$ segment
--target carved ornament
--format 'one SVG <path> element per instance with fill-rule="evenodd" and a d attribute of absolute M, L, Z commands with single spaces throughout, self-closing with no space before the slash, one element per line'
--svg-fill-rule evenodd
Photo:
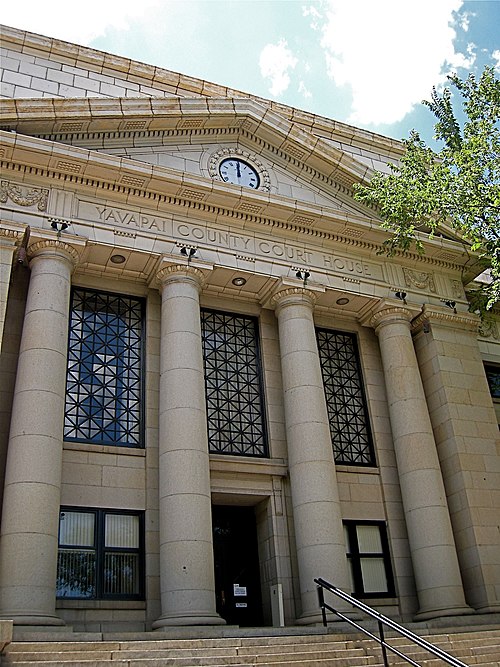
<path fill-rule="evenodd" d="M 75 265 L 79 262 L 80 256 L 76 249 L 70 245 L 59 240 L 41 240 L 30 245 L 28 249 L 28 254 L 30 258 L 40 255 L 43 251 L 51 250 L 53 256 L 59 254 L 65 256 L 72 261 Z"/>
<path fill-rule="evenodd" d="M 433 275 L 430 273 L 414 271 L 414 270 L 404 267 L 403 272 L 405 279 L 405 283 L 407 287 L 414 287 L 418 289 L 425 290 L 435 293 L 436 291 Z"/>
<path fill-rule="evenodd" d="M 0 203 L 6 203 L 9 199 L 19 206 L 37 206 L 38 210 L 45 211 L 47 207 L 47 205 L 49 190 L 41 188 L 31 188 L 23 187 L 9 183 L 8 181 L 1 181 L 0 186 Z"/>

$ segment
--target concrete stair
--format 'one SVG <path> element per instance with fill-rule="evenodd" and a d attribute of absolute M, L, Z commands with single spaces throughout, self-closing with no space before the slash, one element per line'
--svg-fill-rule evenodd
<path fill-rule="evenodd" d="M 383 665 L 380 647 L 372 640 L 353 635 L 324 632 L 309 634 L 273 636 L 270 628 L 268 635 L 231 637 L 174 639 L 157 637 L 150 633 L 148 638 L 128 638 L 103 634 L 99 641 L 94 640 L 80 641 L 76 633 L 71 640 L 64 638 L 41 641 L 14 641 L 5 648 L 1 658 L 1 667 L 33 667 L 38 664 L 44 667 L 245 667 L 251 665 L 261 667 L 360 667 L 364 665 L 379 667 Z M 500 666 L 500 629 L 487 628 L 468 631 L 451 631 L 425 635 L 425 639 L 437 645 L 468 665 Z M 421 665 L 432 667 L 445 664 L 441 660 L 435 659 L 408 643 L 404 638 L 392 638 L 388 640 Z M 389 652 L 389 665 L 394 666 L 408 664 Z"/>

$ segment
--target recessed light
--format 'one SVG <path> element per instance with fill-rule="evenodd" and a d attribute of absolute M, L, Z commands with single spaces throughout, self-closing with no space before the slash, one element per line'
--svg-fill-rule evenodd
<path fill-rule="evenodd" d="M 345 297 L 343 297 L 336 300 L 336 304 L 341 305 L 345 305 L 349 303 L 349 299 Z"/>
<path fill-rule="evenodd" d="M 232 280 L 232 284 L 239 287 L 245 285 L 247 281 L 246 280 L 245 278 L 241 277 L 236 277 Z"/>
<path fill-rule="evenodd" d="M 124 256 L 120 254 L 115 254 L 110 257 L 110 261 L 115 264 L 121 264 L 125 262 L 126 260 Z"/>

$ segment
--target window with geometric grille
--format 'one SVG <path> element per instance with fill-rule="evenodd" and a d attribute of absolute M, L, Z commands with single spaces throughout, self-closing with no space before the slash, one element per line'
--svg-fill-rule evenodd
<path fill-rule="evenodd" d="M 142 412 L 143 368 L 143 304 L 141 300 L 116 294 L 102 293 L 84 289 L 75 289 L 72 294 L 69 335 L 64 437 L 67 441 L 134 447 L 141 447 L 143 443 Z"/>
<path fill-rule="evenodd" d="M 384 522 L 362 521 L 344 521 L 344 529 L 347 555 L 351 578 L 352 593 L 357 597 L 371 598 L 393 596 L 395 593 L 386 528 Z"/>
<path fill-rule="evenodd" d="M 202 335 L 205 375 L 209 452 L 214 453 L 260 457 L 267 457 L 267 449 L 258 339 L 257 323 L 254 318 L 202 309 L 201 314 Z"/>
<path fill-rule="evenodd" d="M 79 599 L 142 599 L 144 590 L 144 518 L 142 512 L 124 512 L 117 510 L 89 509 L 73 508 L 67 507 L 60 510 L 57 585 L 57 597 Z"/>
<path fill-rule="evenodd" d="M 334 453 L 335 462 L 341 464 L 374 466 L 374 456 L 371 435 L 355 336 L 353 334 L 320 329 L 316 332 L 331 435 Z"/>
<path fill-rule="evenodd" d="M 485 371 L 496 414 L 499 427 L 500 429 L 500 365 L 489 364 L 485 364 Z"/>

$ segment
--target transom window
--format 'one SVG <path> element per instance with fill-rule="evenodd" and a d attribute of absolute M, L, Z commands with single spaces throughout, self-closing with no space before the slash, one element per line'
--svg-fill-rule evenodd
<path fill-rule="evenodd" d="M 72 294 L 70 322 L 64 437 L 69 441 L 133 447 L 141 447 L 143 442 L 141 421 L 143 376 L 142 366 L 143 348 L 143 304 L 141 300 L 125 296 L 75 288 Z"/>
<path fill-rule="evenodd" d="M 351 582 L 353 594 L 357 597 L 385 597 L 395 595 L 394 585 L 386 529 L 384 522 L 376 522 L 344 521 L 344 528 L 347 556 L 350 568 Z"/>
<path fill-rule="evenodd" d="M 61 508 L 60 514 L 57 586 L 57 596 L 63 598 L 98 599 L 106 598 L 123 599 L 141 599 L 143 595 L 144 525 L 142 512 L 123 512 L 116 510 Z"/>
<path fill-rule="evenodd" d="M 358 353 L 354 334 L 317 329 L 317 338 L 332 441 L 336 463 L 343 464 L 373 466 L 374 456 Z"/>
<path fill-rule="evenodd" d="M 263 397 L 258 340 L 257 323 L 254 318 L 203 309 L 201 316 L 206 392 L 209 448 L 210 452 L 215 453 L 261 457 L 267 456 L 267 448 L 263 404 Z"/>

